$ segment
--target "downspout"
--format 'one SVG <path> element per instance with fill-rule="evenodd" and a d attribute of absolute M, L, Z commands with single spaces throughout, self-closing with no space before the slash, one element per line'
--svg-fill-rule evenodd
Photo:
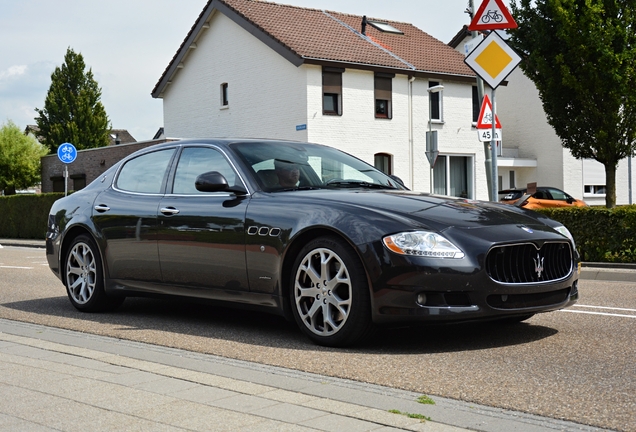
<path fill-rule="evenodd" d="M 413 119 L 413 83 L 416 77 L 412 76 L 413 77 L 409 77 L 408 84 L 408 112 L 409 154 L 409 174 L 410 186 L 411 190 L 415 190 L 414 183 L 414 142 Z"/>

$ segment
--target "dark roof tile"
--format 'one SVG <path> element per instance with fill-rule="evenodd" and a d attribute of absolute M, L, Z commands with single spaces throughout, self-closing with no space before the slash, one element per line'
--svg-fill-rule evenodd
<path fill-rule="evenodd" d="M 366 26 L 366 36 L 361 34 L 362 16 L 292 6 L 257 0 L 210 0 L 152 92 L 154 96 L 158 96 L 167 74 L 182 51 L 187 49 L 186 42 L 191 36 L 202 19 L 206 19 L 210 4 L 214 2 L 224 5 L 307 63 L 341 63 L 345 66 L 354 67 L 354 65 L 446 75 L 474 77 L 474 72 L 465 64 L 463 55 L 411 24 L 374 18 L 367 20 L 386 22 L 405 34 L 383 32 L 370 25 Z"/>

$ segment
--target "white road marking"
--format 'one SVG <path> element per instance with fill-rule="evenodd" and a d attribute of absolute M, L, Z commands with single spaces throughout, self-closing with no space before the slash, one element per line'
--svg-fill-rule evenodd
<path fill-rule="evenodd" d="M 595 308 L 598 309 L 605 309 L 623 311 L 636 312 L 636 309 L 623 308 L 607 307 L 600 306 L 584 305 L 577 304 L 572 306 L 573 307 Z"/>
<path fill-rule="evenodd" d="M 561 312 L 577 313 L 586 314 L 598 315 L 607 316 L 621 317 L 628 318 L 635 318 L 636 320 L 636 315 L 629 315 L 617 314 L 598 312 L 583 311 L 577 310 L 565 309 L 559 310 Z"/>
<path fill-rule="evenodd" d="M 21 269 L 33 269 L 33 267 L 29 267 L 15 266 L 0 266 L 0 268 L 4 268 Z"/>

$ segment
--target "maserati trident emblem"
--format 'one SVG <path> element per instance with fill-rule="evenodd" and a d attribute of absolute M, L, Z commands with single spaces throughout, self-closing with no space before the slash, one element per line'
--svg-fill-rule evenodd
<path fill-rule="evenodd" d="M 537 253 L 537 258 L 535 259 L 533 258 L 535 266 L 535 272 L 537 273 L 537 277 L 540 278 L 542 273 L 544 269 L 544 257 L 540 257 L 539 253 Z"/>

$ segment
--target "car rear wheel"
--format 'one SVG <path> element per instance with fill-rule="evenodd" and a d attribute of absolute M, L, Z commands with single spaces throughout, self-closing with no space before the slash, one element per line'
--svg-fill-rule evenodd
<path fill-rule="evenodd" d="M 94 241 L 86 235 L 81 235 L 73 240 L 66 256 L 64 263 L 65 282 L 68 296 L 74 307 L 81 311 L 88 312 L 95 312 L 111 310 L 116 308 L 124 301 L 124 297 L 117 297 L 109 296 L 104 292 L 103 271 L 99 251 Z"/>
<path fill-rule="evenodd" d="M 315 343 L 327 346 L 345 346 L 363 340 L 370 332 L 372 328 L 369 291 L 365 273 L 358 258 L 348 245 L 334 237 L 320 237 L 310 242 L 301 250 L 293 268 L 293 285 L 290 290 L 293 313 L 300 328 Z"/>

